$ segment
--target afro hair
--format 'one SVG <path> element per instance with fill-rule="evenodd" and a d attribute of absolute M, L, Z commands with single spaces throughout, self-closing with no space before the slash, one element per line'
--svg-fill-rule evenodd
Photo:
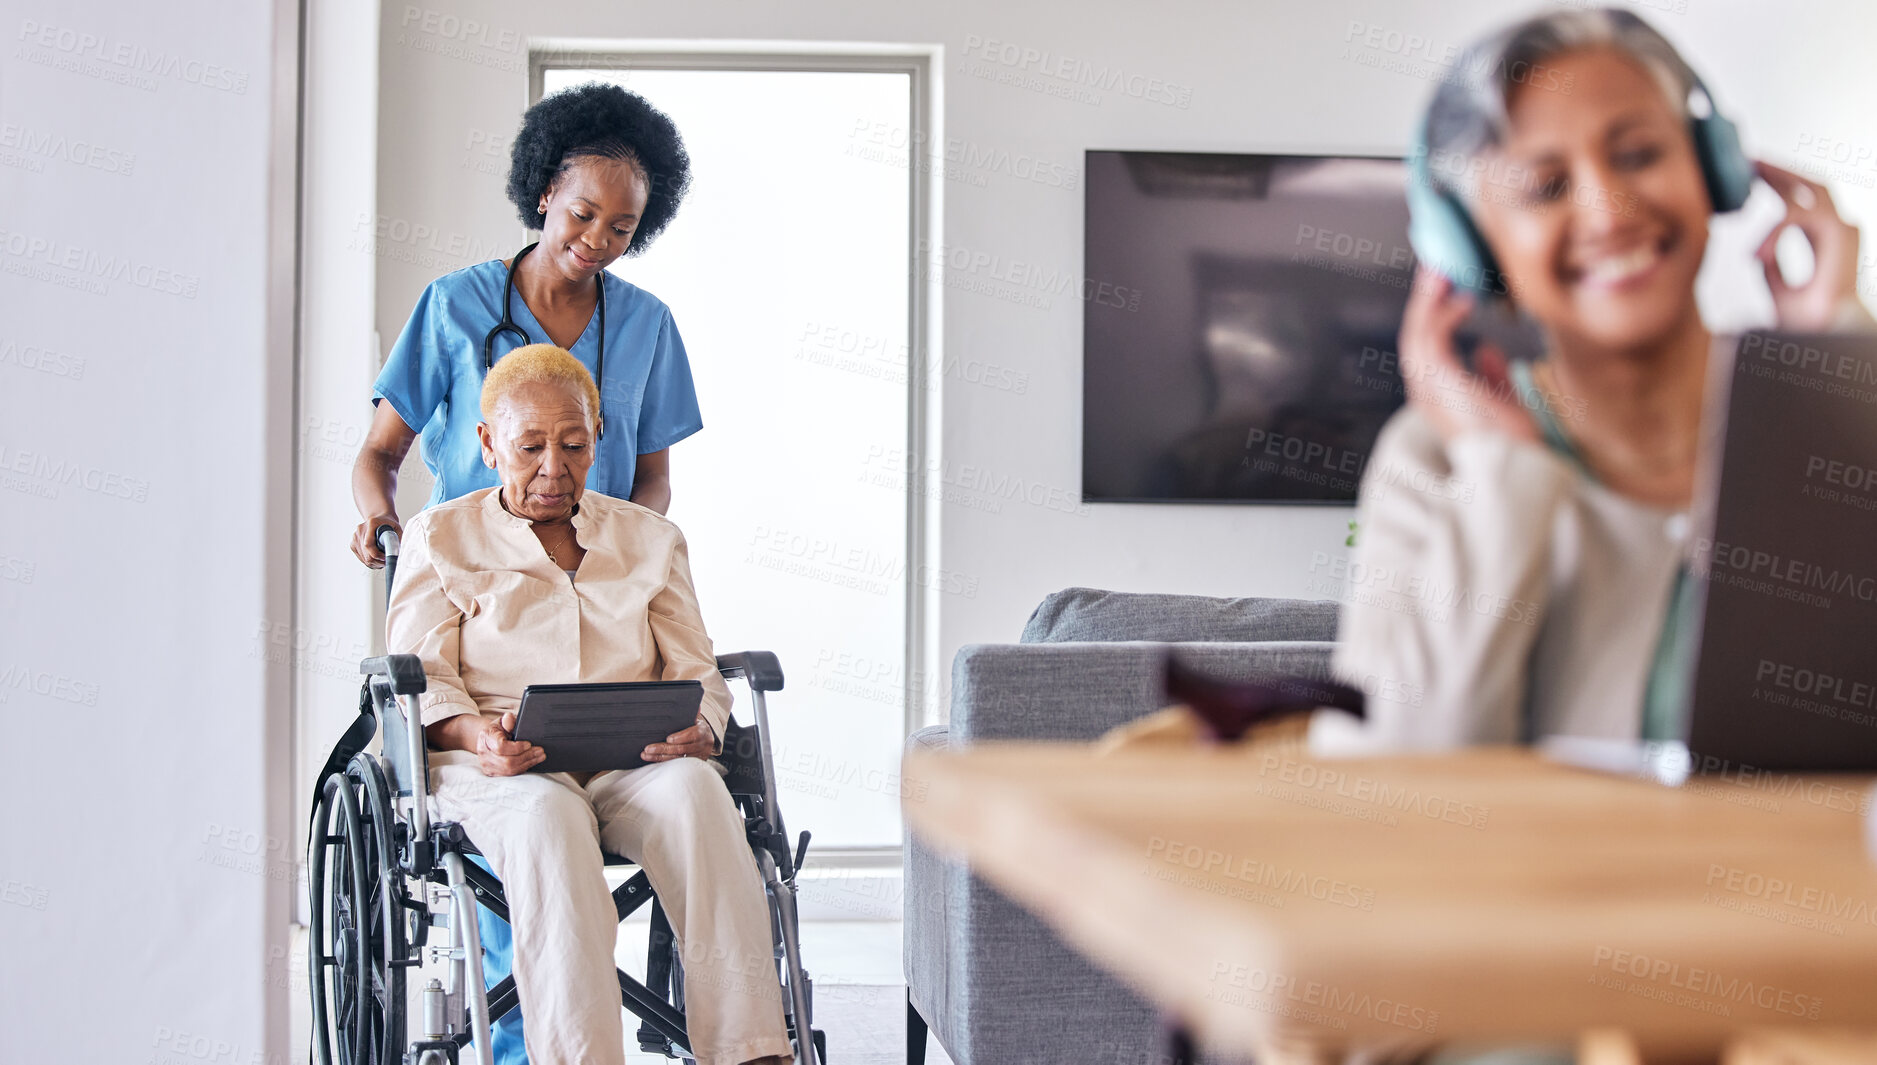
<path fill-rule="evenodd" d="M 670 223 L 691 181 L 690 161 L 676 126 L 669 117 L 638 95 L 614 84 L 588 83 L 545 96 L 526 111 L 512 148 L 507 194 L 527 228 L 540 229 L 542 219 L 536 208 L 553 180 L 579 157 L 599 157 L 629 161 L 646 176 L 649 192 L 644 213 L 624 254 L 637 255 Z"/>

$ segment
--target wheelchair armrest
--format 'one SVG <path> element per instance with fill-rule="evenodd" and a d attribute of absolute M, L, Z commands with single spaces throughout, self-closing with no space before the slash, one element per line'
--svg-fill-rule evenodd
<path fill-rule="evenodd" d="M 361 674 L 386 676 L 390 681 L 392 690 L 397 695 L 417 694 L 426 691 L 427 683 L 421 660 L 417 656 L 409 654 L 397 654 L 364 659 L 358 669 Z"/>
<path fill-rule="evenodd" d="M 732 654 L 717 656 L 717 665 L 724 679 L 745 679 L 752 690 L 766 692 L 783 690 L 784 678 L 777 656 L 769 651 L 748 651 Z"/>

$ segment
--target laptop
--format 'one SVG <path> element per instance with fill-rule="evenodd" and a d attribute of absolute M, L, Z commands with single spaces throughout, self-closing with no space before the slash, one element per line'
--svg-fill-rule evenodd
<path fill-rule="evenodd" d="M 1540 750 L 1555 761 L 1680 784 L 1692 773 L 1761 770 L 1794 772 L 1877 771 L 1877 336 L 1758 332 L 1715 338 L 1690 528 L 1697 629 L 1688 668 L 1685 742 L 1657 743 L 1563 736 L 1541 739 Z"/>
<path fill-rule="evenodd" d="M 1790 771 L 1877 771 L 1877 336 L 1752 332 L 1717 344 L 1707 400 L 1706 442 L 1691 516 L 1692 564 L 1702 608 L 1691 675 L 1687 744 L 1694 771 L 1730 766 Z"/>

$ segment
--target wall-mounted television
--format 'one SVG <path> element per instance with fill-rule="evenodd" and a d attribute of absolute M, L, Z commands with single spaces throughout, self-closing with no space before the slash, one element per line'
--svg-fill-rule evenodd
<path fill-rule="evenodd" d="M 1086 156 L 1085 278 L 1089 284 L 1131 293 L 1128 301 L 1091 299 L 1084 302 L 1083 497 L 1090 502 L 1350 503 L 1379 430 L 1404 399 L 1394 347 L 1415 263 L 1408 244 L 1403 162 L 1386 157 L 1091 151 Z"/>

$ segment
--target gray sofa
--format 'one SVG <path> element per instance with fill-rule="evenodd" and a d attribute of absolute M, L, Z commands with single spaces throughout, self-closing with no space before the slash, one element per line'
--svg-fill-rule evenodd
<path fill-rule="evenodd" d="M 908 749 L 939 749 L 989 740 L 1084 741 L 1164 706 L 1160 667 L 1169 645 L 1176 645 L 1184 659 L 1209 672 L 1236 678 L 1278 675 L 1326 678 L 1335 633 L 1336 603 L 1132 594 L 1073 588 L 1049 596 L 1032 615 L 1018 644 L 968 645 L 954 659 L 950 723 L 914 732 Z M 944 860 L 912 835 L 906 847 L 904 917 L 909 1063 L 922 1060 L 927 1025 L 957 1065 L 1154 1065 L 1165 1061 L 1160 1020 L 1149 1005 L 1061 942 L 1042 922 L 953 861 Z"/>

